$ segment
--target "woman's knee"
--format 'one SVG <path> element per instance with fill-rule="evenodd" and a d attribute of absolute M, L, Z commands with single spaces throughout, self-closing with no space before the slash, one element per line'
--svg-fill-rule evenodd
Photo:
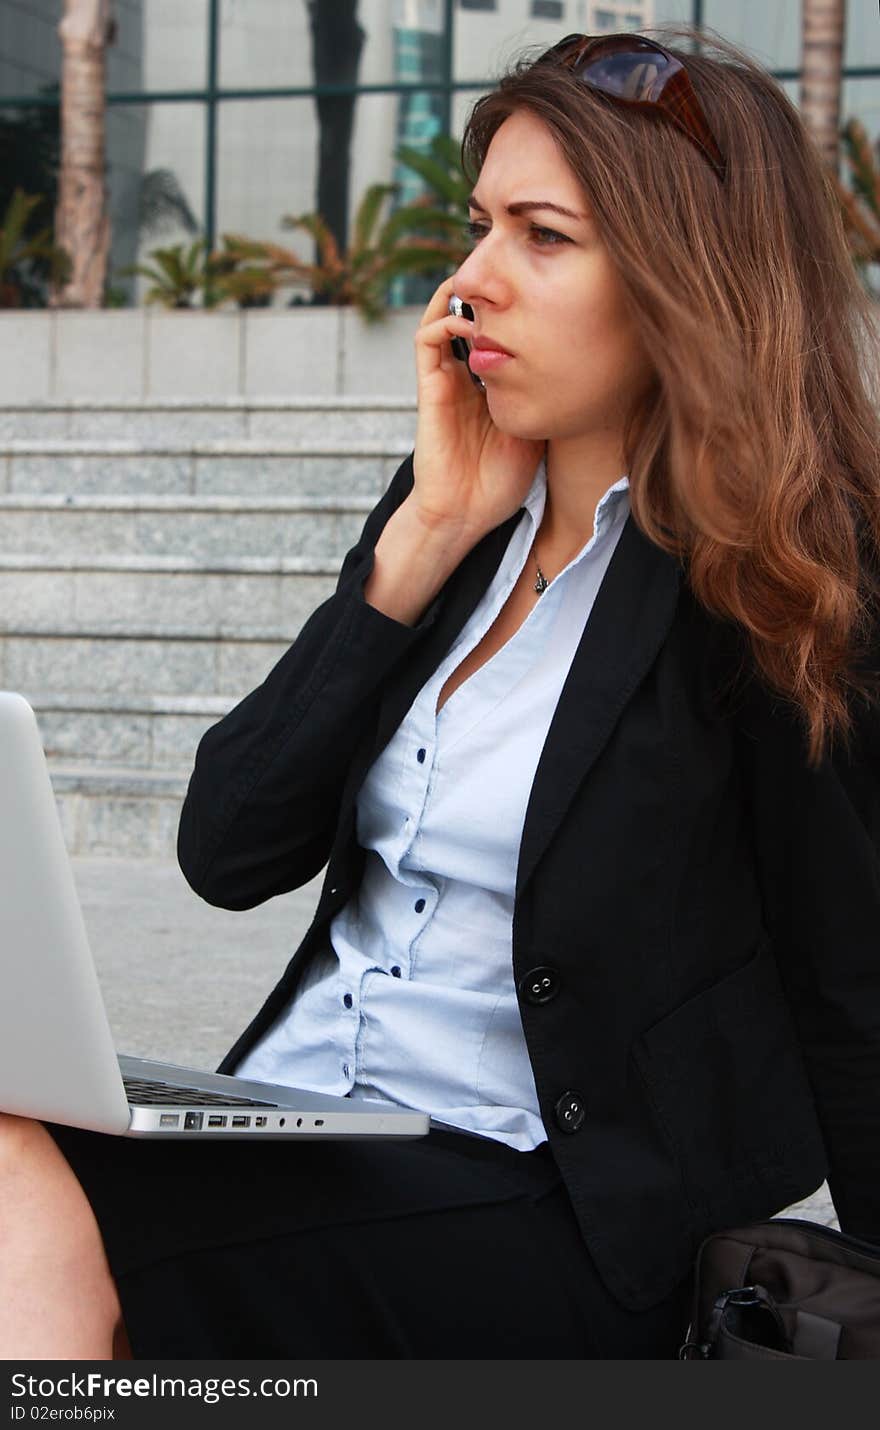
<path fill-rule="evenodd" d="M 108 1304 L 114 1303 L 115 1293 L 100 1232 L 90 1204 L 78 1180 L 49 1132 L 40 1122 L 0 1112 L 0 1238 L 5 1242 L 4 1253 L 14 1261 L 52 1261 L 59 1267 L 77 1267 L 80 1274 L 86 1273 L 93 1286 L 106 1282 Z"/>
<path fill-rule="evenodd" d="M 60 1156 L 46 1128 L 38 1121 L 0 1111 L 0 1202 L 7 1216 L 11 1213 L 10 1200 L 17 1204 L 25 1189 L 36 1179 L 38 1183 L 43 1177 L 52 1175 L 55 1160 L 51 1153 Z"/>
<path fill-rule="evenodd" d="M 0 1356 L 5 1341 L 17 1346 L 50 1347 L 49 1357 L 66 1356 L 109 1358 L 117 1344 L 124 1356 L 121 1308 L 97 1221 L 79 1181 L 48 1130 L 39 1122 L 0 1112 Z"/>
<path fill-rule="evenodd" d="M 33 1119 L 5 1112 L 0 1112 L 0 1168 L 4 1168 L 8 1157 L 16 1161 L 22 1155 L 27 1155 L 29 1148 L 40 1144 L 42 1137 L 49 1136 L 43 1124 Z"/>
<path fill-rule="evenodd" d="M 45 1126 L 40 1121 L 0 1111 L 0 1197 L 19 1196 L 24 1188 L 30 1190 L 35 1187 L 49 1190 L 55 1184 L 65 1185 L 72 1194 L 76 1180 L 70 1168 Z"/>

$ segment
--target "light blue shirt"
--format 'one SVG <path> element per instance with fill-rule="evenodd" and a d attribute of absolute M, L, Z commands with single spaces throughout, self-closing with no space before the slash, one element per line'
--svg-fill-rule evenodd
<path fill-rule="evenodd" d="M 544 592 L 512 638 L 463 683 L 436 713 L 437 697 L 446 680 L 494 623 L 523 569 L 542 518 L 546 496 L 546 466 L 542 458 L 498 571 L 450 651 L 420 691 L 395 733 L 369 770 L 357 797 L 357 837 L 367 856 L 361 885 L 329 925 L 333 952 L 313 959 L 287 1008 L 237 1068 L 238 1075 L 319 1091 L 393 1103 L 428 1111 L 436 1121 L 502 1141 L 519 1150 L 531 1150 L 546 1139 L 518 1006 L 512 967 L 512 923 L 519 848 L 533 779 L 559 695 L 629 510 L 627 475 L 608 488 L 597 507 L 593 535 Z"/>

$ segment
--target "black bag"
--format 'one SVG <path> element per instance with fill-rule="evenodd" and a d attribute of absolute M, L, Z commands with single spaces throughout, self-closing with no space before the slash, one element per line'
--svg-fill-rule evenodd
<path fill-rule="evenodd" d="M 811 1221 L 782 1217 L 709 1235 L 702 1243 L 697 1256 L 691 1321 L 678 1359 L 759 1360 L 847 1360 L 880 1359 L 880 1247 Z"/>

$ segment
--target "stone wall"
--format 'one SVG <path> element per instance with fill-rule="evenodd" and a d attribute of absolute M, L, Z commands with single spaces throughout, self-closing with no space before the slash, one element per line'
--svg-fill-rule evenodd
<path fill-rule="evenodd" d="M 0 403 L 35 402 L 81 398 L 106 399 L 279 397 L 380 395 L 416 398 L 414 335 L 425 309 L 414 306 L 392 309 L 384 320 L 370 325 L 355 308 L 333 307 L 278 310 L 172 311 L 147 308 L 88 311 L 7 310 L 0 313 Z"/>

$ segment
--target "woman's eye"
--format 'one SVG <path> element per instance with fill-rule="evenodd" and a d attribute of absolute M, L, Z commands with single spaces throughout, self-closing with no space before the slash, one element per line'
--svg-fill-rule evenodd
<path fill-rule="evenodd" d="M 569 241 L 567 237 L 553 230 L 535 225 L 530 225 L 530 235 L 537 240 L 540 246 L 555 246 L 559 243 L 564 243 Z M 464 233 L 475 242 L 479 241 L 488 230 L 487 225 L 473 221 L 469 221 L 464 224 Z"/>

